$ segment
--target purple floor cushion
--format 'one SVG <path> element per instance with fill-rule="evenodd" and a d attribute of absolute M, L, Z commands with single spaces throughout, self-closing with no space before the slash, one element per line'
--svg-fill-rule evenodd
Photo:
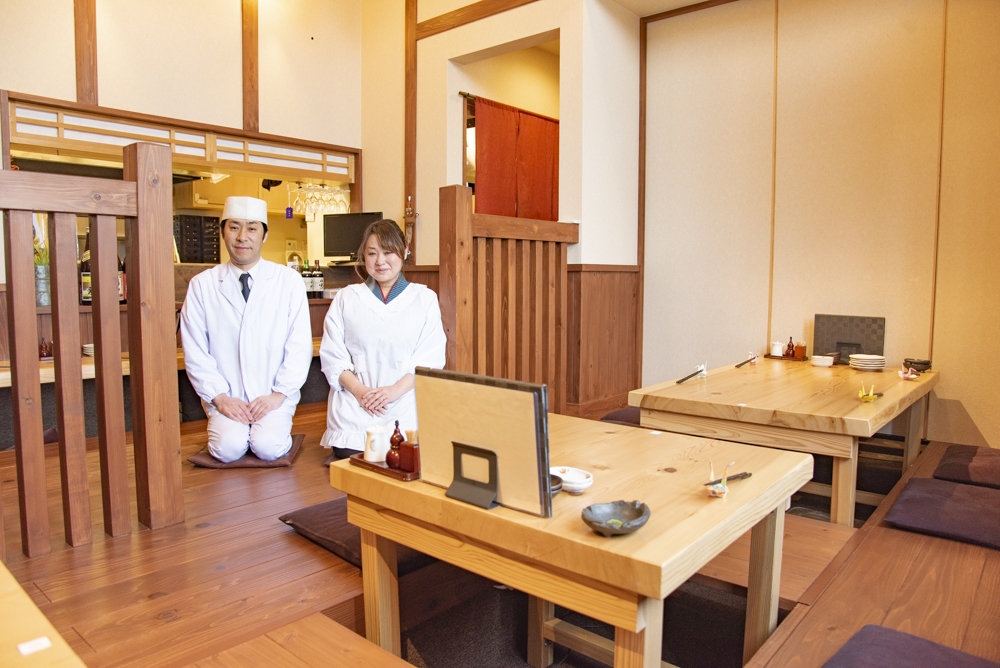
<path fill-rule="evenodd" d="M 909 634 L 875 625 L 866 625 L 851 637 L 845 645 L 828 661 L 824 664 L 823 668 L 884 668 L 888 666 L 895 668 L 1000 668 L 1000 664 Z"/>
<path fill-rule="evenodd" d="M 915 478 L 910 480 L 886 516 L 884 521 L 892 527 L 937 536 L 1000 550 L 1000 490 L 961 484 L 930 478 Z"/>
<path fill-rule="evenodd" d="M 946 451 L 934 473 L 933 477 L 938 479 L 1000 489 L 1000 452 L 989 447 L 979 447 L 963 445 L 950 445 Z"/>

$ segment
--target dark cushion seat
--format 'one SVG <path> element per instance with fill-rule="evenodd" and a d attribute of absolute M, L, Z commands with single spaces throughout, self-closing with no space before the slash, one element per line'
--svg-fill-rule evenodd
<path fill-rule="evenodd" d="M 627 426 L 640 427 L 640 408 L 629 406 L 609 413 L 603 416 L 599 421 Z"/>
<path fill-rule="evenodd" d="M 1000 489 L 1000 452 L 989 447 L 980 447 L 964 445 L 950 445 L 946 451 L 933 475 L 934 478 L 960 483 L 969 484 Z"/>
<path fill-rule="evenodd" d="M 361 568 L 361 552 L 360 529 L 347 521 L 347 497 L 341 498 L 307 507 L 281 516 L 279 520 L 287 524 L 301 535 L 323 547 L 356 567 Z M 437 561 L 436 559 L 405 546 L 397 544 L 397 574 L 402 576 L 417 570 Z"/>
<path fill-rule="evenodd" d="M 885 523 L 896 528 L 912 531 L 995 549 L 1000 549 L 1000 490 L 956 483 L 930 478 L 914 478 L 909 480 L 902 492 L 884 519 Z"/>
<path fill-rule="evenodd" d="M 879 668 L 890 665 L 896 668 L 1000 668 L 1000 664 L 912 635 L 880 626 L 869 624 L 854 634 L 840 650 L 824 664 L 823 668 Z"/>
<path fill-rule="evenodd" d="M 196 466 L 216 469 L 231 468 L 267 468 L 286 467 L 291 465 L 297 456 L 305 438 L 304 434 L 294 434 L 292 438 L 292 445 L 289 451 L 283 456 L 271 461 L 266 461 L 259 458 L 250 451 L 240 458 L 231 462 L 226 463 L 222 462 L 211 455 L 207 447 L 187 459 Z"/>

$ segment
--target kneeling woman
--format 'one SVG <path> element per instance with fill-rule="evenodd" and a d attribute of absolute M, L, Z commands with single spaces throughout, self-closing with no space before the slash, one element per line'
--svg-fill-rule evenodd
<path fill-rule="evenodd" d="M 332 448 L 341 459 L 364 449 L 366 428 L 375 425 L 391 425 L 398 419 L 401 429 L 417 429 L 413 373 L 416 366 L 439 368 L 444 367 L 446 342 L 436 293 L 424 286 L 408 282 L 401 272 L 409 254 L 402 233 L 394 221 L 382 220 L 371 224 L 364 233 L 359 251 L 368 276 L 364 284 L 350 285 L 337 293 L 326 316 L 320 354 L 321 366 L 330 386 L 326 429 L 320 444 Z"/>

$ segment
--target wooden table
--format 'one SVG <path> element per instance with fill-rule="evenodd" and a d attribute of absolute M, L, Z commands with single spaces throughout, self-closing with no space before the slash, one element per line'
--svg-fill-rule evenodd
<path fill-rule="evenodd" d="M 0 627 L 0 666 L 49 667 L 77 667 L 82 668 L 86 665 L 69 646 L 14 578 L 4 565 L 0 562 L 0 618 L 4 619 Z M 26 655 L 19 650 L 19 645 L 33 642 L 38 646 L 48 646 Z"/>
<path fill-rule="evenodd" d="M 560 492 L 553 500 L 553 518 L 541 518 L 501 507 L 489 511 L 445 497 L 445 490 L 420 481 L 405 483 L 339 461 L 330 467 L 331 485 L 348 493 L 348 519 L 361 528 L 367 638 L 398 655 L 400 650 L 395 543 L 401 543 L 529 594 L 529 663 L 539 667 L 551 663 L 552 639 L 619 667 L 660 666 L 664 598 L 748 530 L 752 529 L 745 654 L 749 658 L 775 628 L 785 503 L 812 475 L 812 456 L 717 440 L 661 433 L 550 414 L 550 456 L 553 464 L 579 467 L 594 472 L 595 483 L 579 497 Z M 593 533 L 579 517 L 586 505 L 621 499 L 641 499 L 652 509 L 648 524 L 632 535 L 608 539 Z M 734 483 L 726 499 L 709 499 L 703 484 L 709 476 L 709 457 L 720 467 L 734 459 L 740 469 L 754 472 L 752 478 Z M 561 605 L 617 627 L 614 644 L 553 618 L 552 604 Z"/>
<path fill-rule="evenodd" d="M 761 358 L 756 365 L 730 366 L 710 370 L 705 378 L 693 378 L 682 384 L 671 381 L 629 392 L 629 405 L 641 407 L 641 425 L 655 429 L 831 456 L 834 462 L 831 494 L 831 521 L 853 527 L 859 437 L 870 437 L 902 413 L 907 421 L 904 452 L 904 471 L 919 455 L 924 398 L 939 380 L 937 371 L 924 372 L 915 381 L 902 381 L 894 368 L 881 372 L 860 372 L 844 364 L 822 369 L 808 363 Z M 863 384 L 884 394 L 871 403 L 862 403 L 857 395 Z"/>
<path fill-rule="evenodd" d="M 881 521 L 912 477 L 931 477 L 948 444 L 932 443 L 901 479 L 872 516 L 821 575 L 750 664 L 756 667 L 821 666 L 865 624 L 876 624 L 914 635 L 1000 663 L 1000 551 L 945 539 L 894 529 Z"/>

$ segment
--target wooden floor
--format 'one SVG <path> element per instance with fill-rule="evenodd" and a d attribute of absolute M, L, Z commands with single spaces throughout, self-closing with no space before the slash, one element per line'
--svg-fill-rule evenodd
<path fill-rule="evenodd" d="M 65 639 L 89 666 L 181 666 L 223 655 L 232 648 L 321 611 L 351 629 L 363 632 L 362 582 L 358 570 L 291 531 L 276 518 L 287 512 L 337 497 L 322 463 L 329 451 L 317 446 L 325 425 L 326 403 L 300 406 L 293 431 L 307 435 L 295 464 L 290 468 L 217 470 L 195 468 L 185 460 L 204 446 L 205 421 L 186 423 L 181 427 L 186 522 L 153 532 L 134 526 L 132 535 L 111 539 L 103 533 L 97 450 L 88 451 L 94 544 L 71 549 L 63 540 L 58 461 L 54 445 L 46 458 L 53 554 L 28 560 L 21 554 L 14 453 L 0 452 L 0 470 L 8 568 Z M 781 590 L 782 607 L 791 608 L 855 530 L 790 515 L 787 519 Z M 401 595 L 413 587 L 424 596 L 406 595 L 402 612 L 407 627 L 454 605 L 474 586 L 463 582 L 453 593 L 434 567 L 401 584 Z M 746 586 L 749 555 L 749 533 L 708 564 L 695 578 L 706 584 L 738 591 Z M 414 611 L 407 601 L 423 597 L 427 603 Z"/>
<path fill-rule="evenodd" d="M 141 665 L 146 666 L 187 665 L 311 615 L 357 599 L 363 588 L 358 570 L 294 533 L 277 519 L 283 513 L 337 497 L 322 462 L 329 452 L 317 445 L 325 424 L 326 403 L 300 407 L 294 432 L 306 434 L 305 444 L 294 465 L 286 469 L 200 470 L 183 461 L 186 522 L 153 532 L 134 526 L 132 535 L 108 539 L 103 532 L 97 452 L 88 452 L 94 544 L 71 549 L 63 542 L 58 457 L 47 457 L 53 554 L 28 560 L 21 552 L 15 470 L 11 453 L 0 453 L 0 470 L 8 568 L 87 666 Z M 182 424 L 182 452 L 184 459 L 204 447 L 204 422 Z"/>

